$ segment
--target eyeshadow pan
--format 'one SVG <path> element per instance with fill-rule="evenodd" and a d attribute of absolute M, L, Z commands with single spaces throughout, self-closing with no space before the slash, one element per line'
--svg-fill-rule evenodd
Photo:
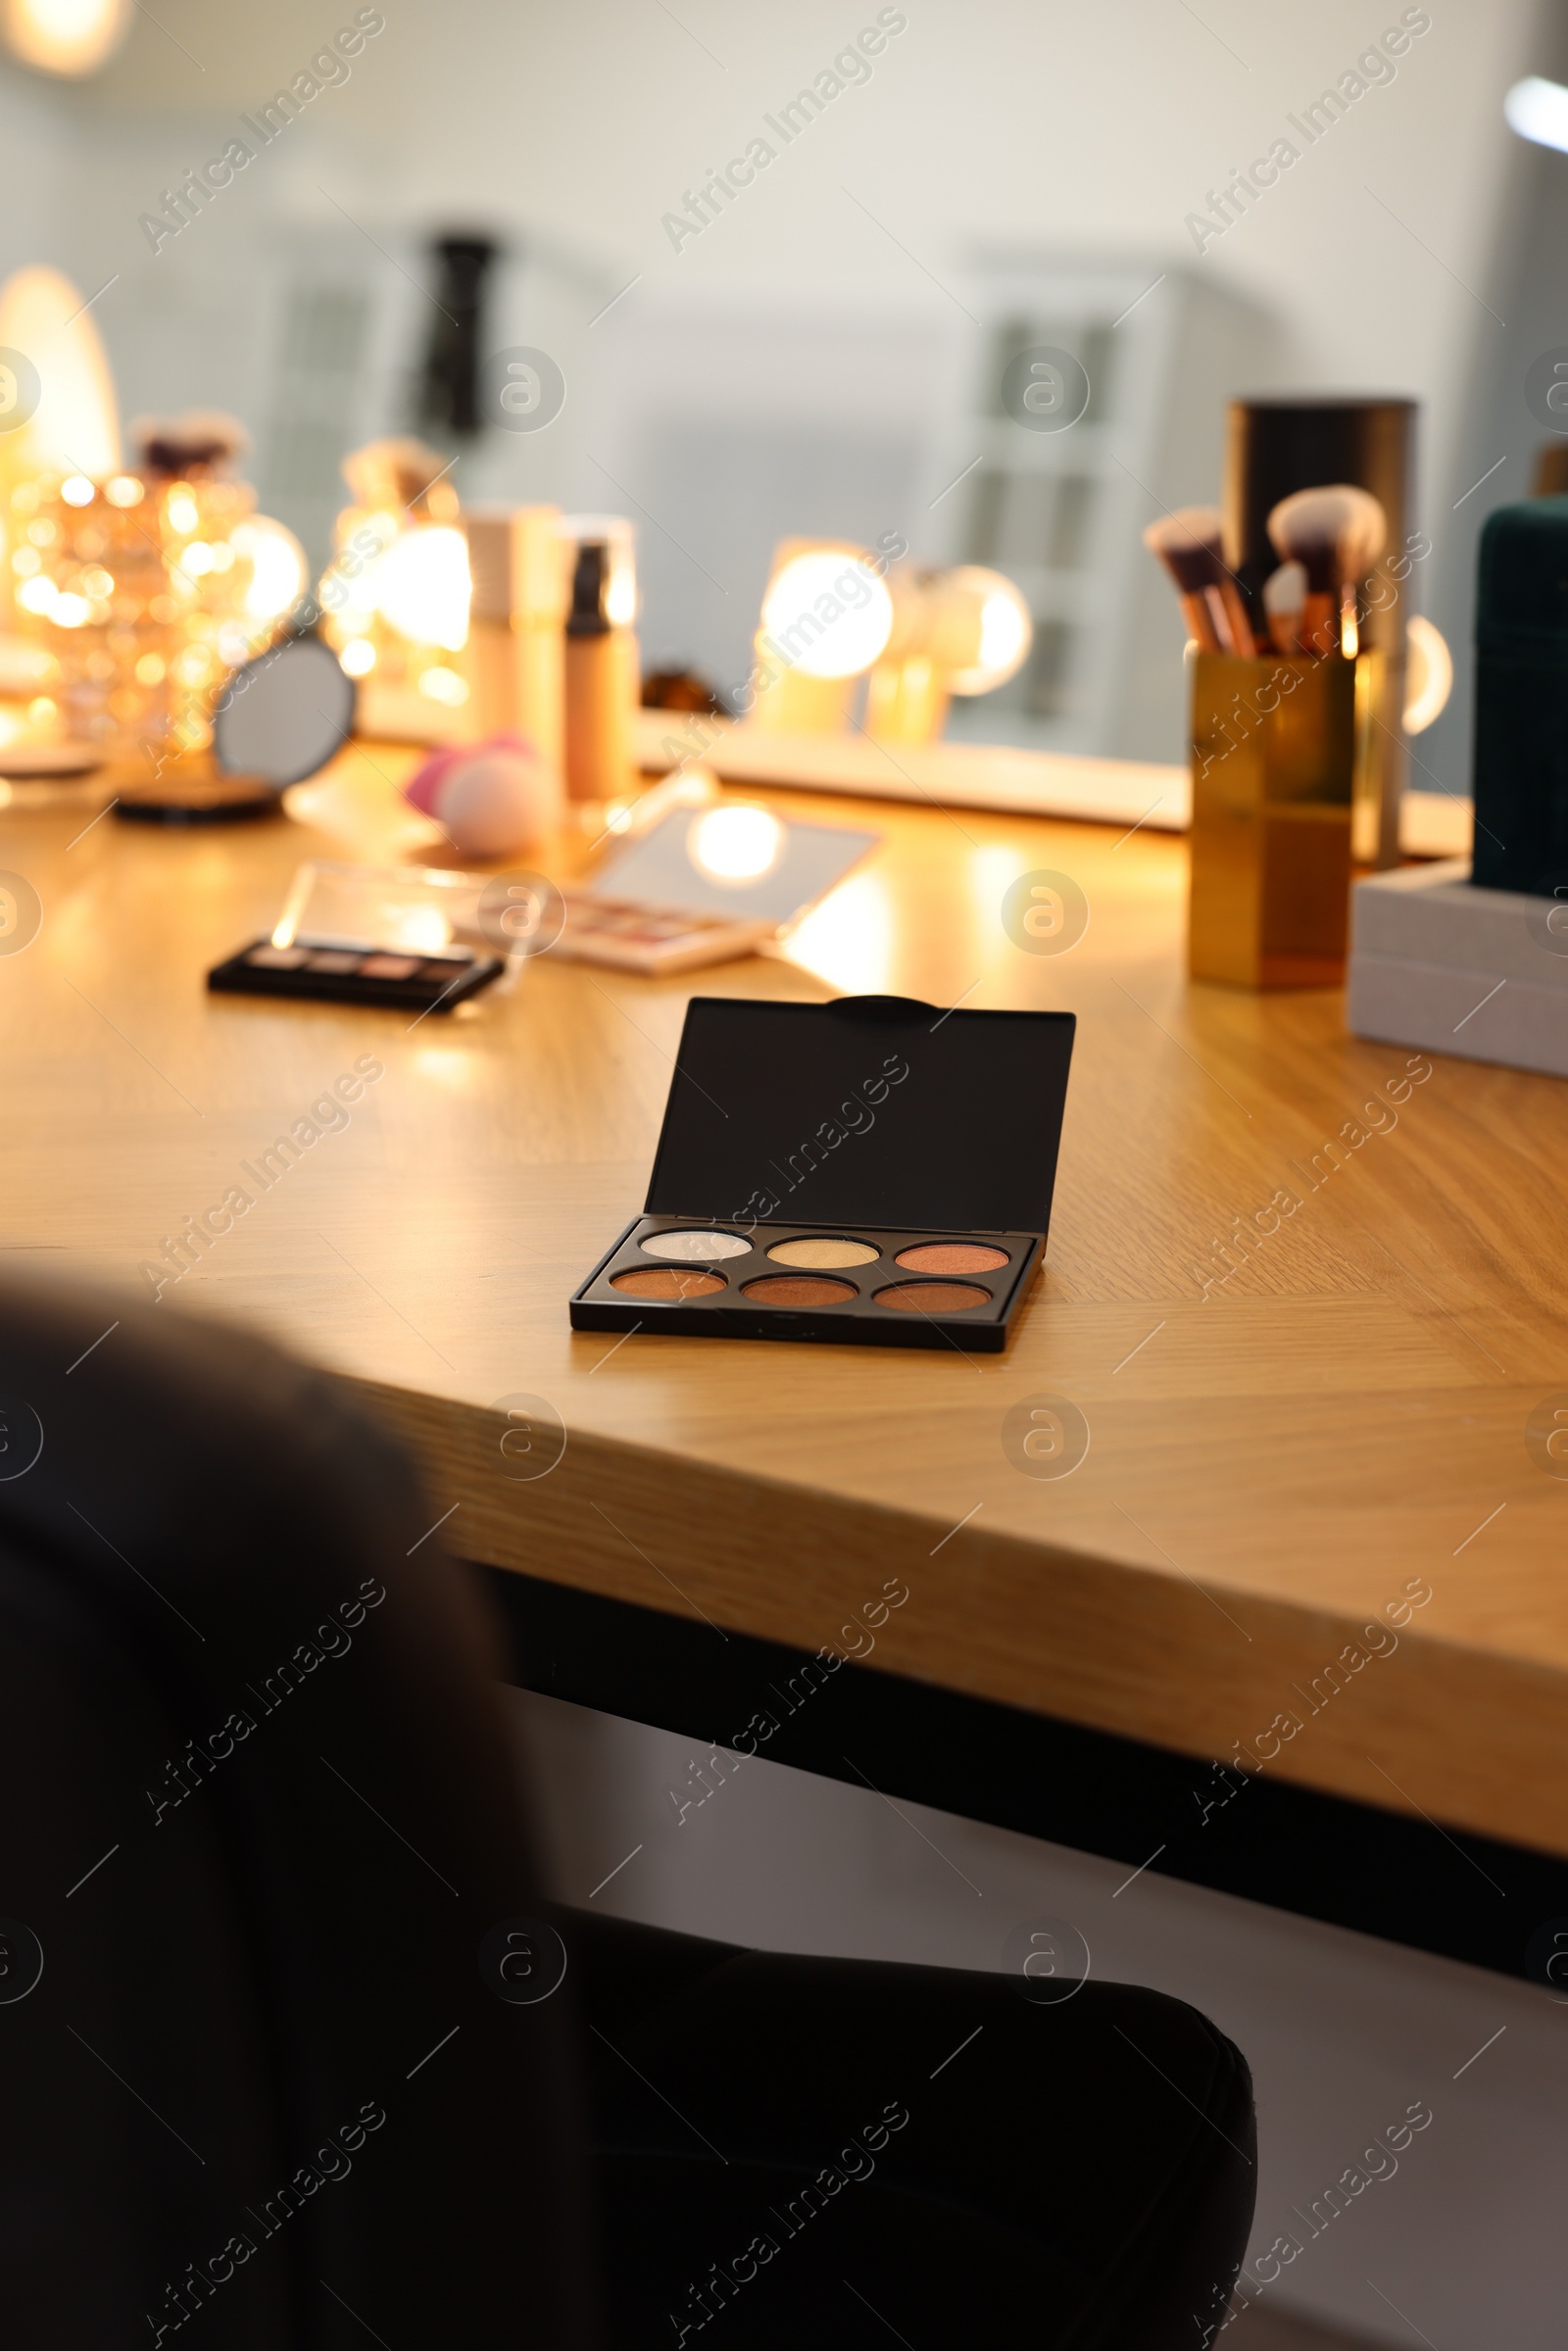
<path fill-rule="evenodd" d="M 749 1253 L 752 1245 L 742 1237 L 721 1230 L 691 1230 L 649 1234 L 640 1244 L 643 1253 L 653 1257 L 690 1263 L 711 1262 Z"/>
<path fill-rule="evenodd" d="M 611 1277 L 612 1287 L 633 1297 L 652 1301 L 674 1302 L 685 1298 L 708 1296 L 724 1289 L 727 1285 L 723 1276 L 710 1272 L 668 1266 L 627 1269 Z"/>
<path fill-rule="evenodd" d="M 790 1266 L 819 1269 L 842 1268 L 873 1262 L 881 1252 L 863 1242 L 829 1237 L 808 1236 L 778 1243 L 766 1251 L 770 1259 Z"/>
<path fill-rule="evenodd" d="M 875 1293 L 875 1302 L 883 1307 L 931 1315 L 960 1311 L 988 1302 L 992 1294 L 975 1284 L 955 1282 L 917 1281 L 893 1286 Z"/>
<path fill-rule="evenodd" d="M 361 966 L 361 977 L 374 979 L 403 980 L 412 976 L 418 968 L 418 957 L 386 953 L 369 955 Z"/>
<path fill-rule="evenodd" d="M 744 1285 L 742 1294 L 748 1298 L 786 1308 L 806 1308 L 833 1305 L 856 1298 L 858 1293 L 852 1284 L 820 1275 L 799 1274 L 763 1275 Z"/>
<path fill-rule="evenodd" d="M 309 959 L 308 951 L 302 948 L 263 945 L 251 950 L 245 957 L 247 964 L 265 968 L 288 970 L 297 969 Z"/>
<path fill-rule="evenodd" d="M 916 1245 L 900 1250 L 895 1261 L 901 1268 L 934 1275 L 973 1275 L 997 1270 L 1008 1264 L 1007 1252 L 998 1248 L 976 1243 L 948 1241 Z"/>
<path fill-rule="evenodd" d="M 324 951 L 309 955 L 307 968 L 316 973 L 342 975 L 358 971 L 362 958 L 358 952 Z"/>

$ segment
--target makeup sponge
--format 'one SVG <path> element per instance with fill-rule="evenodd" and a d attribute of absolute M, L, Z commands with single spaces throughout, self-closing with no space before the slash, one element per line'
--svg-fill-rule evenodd
<path fill-rule="evenodd" d="M 513 855 L 538 843 L 559 819 L 562 788 L 556 772 L 529 741 L 504 733 L 479 744 L 444 748 L 427 760 L 404 788 L 403 798 L 442 826 L 461 855 L 494 858 Z"/>

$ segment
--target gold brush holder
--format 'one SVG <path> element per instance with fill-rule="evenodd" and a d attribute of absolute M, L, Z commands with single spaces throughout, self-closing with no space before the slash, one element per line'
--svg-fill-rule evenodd
<path fill-rule="evenodd" d="M 1372 720 L 1383 656 L 1242 659 L 1200 652 L 1194 659 L 1191 751 L 1193 788 L 1189 964 L 1192 976 L 1254 988 L 1333 986 L 1345 978 L 1354 826 L 1363 831 L 1379 786 Z"/>

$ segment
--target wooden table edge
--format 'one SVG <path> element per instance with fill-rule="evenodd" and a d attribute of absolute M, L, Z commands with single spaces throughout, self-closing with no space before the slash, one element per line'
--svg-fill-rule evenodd
<path fill-rule="evenodd" d="M 458 1556 L 809 1652 L 830 1646 L 879 1670 L 1192 1756 L 1197 1788 L 1213 1762 L 1568 1859 L 1567 1712 L 1560 1675 L 1528 1659 L 1462 1646 L 1411 1620 L 1397 1631 L 1380 1621 L 1376 1650 L 1359 1615 L 1228 1592 L 1248 1619 L 1245 1630 L 1194 1583 L 1110 1556 L 965 1525 L 956 1532 L 925 1515 L 618 1439 L 572 1430 L 556 1464 L 537 1477 L 511 1475 L 499 1445 L 507 1424 L 496 1410 L 345 1374 L 333 1376 L 406 1441 L 423 1472 L 446 1548 Z M 865 1616 L 891 1583 L 907 1589 L 873 1634 Z M 1490 1725 L 1486 1741 L 1458 1735 L 1465 1721 Z"/>

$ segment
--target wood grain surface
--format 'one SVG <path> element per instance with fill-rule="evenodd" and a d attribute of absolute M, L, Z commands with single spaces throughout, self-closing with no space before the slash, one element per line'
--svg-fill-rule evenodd
<path fill-rule="evenodd" d="M 25 951 L 0 955 L 0 1238 L 10 1260 L 150 1286 L 141 1268 L 368 1053 L 385 1072 L 162 1297 L 162 1311 L 219 1312 L 264 1327 L 356 1385 L 403 1429 L 424 1462 L 441 1538 L 466 1556 L 814 1649 L 888 1577 L 908 1586 L 872 1664 L 1568 1855 L 1568 1482 L 1536 1465 L 1525 1426 L 1568 1385 L 1564 1305 L 1568 1091 L 1558 1081 L 1351 1040 L 1338 992 L 1259 996 L 1186 981 L 1182 954 L 1187 847 L 1168 834 L 787 795 L 779 812 L 874 826 L 884 846 L 800 932 L 789 955 L 661 982 L 537 959 L 514 992 L 447 1018 L 206 995 L 206 968 L 271 925 L 295 861 L 347 847 L 287 822 L 178 833 L 91 817 L 92 802 L 0 812 L 0 864 L 37 889 L 43 926 Z M 822 998 L 866 990 L 911 994 L 938 1004 L 1069 1007 L 1080 1020 L 1047 1267 L 1003 1358 L 658 1338 L 571 1334 L 568 1294 L 641 1203 L 688 993 Z M 1027 953 L 1002 920 L 1007 886 L 1041 869 L 1074 878 L 1092 918 L 1070 953 Z M 1088 1422 L 1089 1453 L 1069 1477 L 1024 1475 L 1003 1423 L 1041 1398 L 1066 1398 Z M 500 1449 L 509 1398 L 536 1397 L 568 1436 L 557 1466 L 531 1480 Z M 380 748 L 344 762 L 368 807 L 408 763 Z M 559 844 L 552 871 L 581 865 L 582 844 Z"/>

